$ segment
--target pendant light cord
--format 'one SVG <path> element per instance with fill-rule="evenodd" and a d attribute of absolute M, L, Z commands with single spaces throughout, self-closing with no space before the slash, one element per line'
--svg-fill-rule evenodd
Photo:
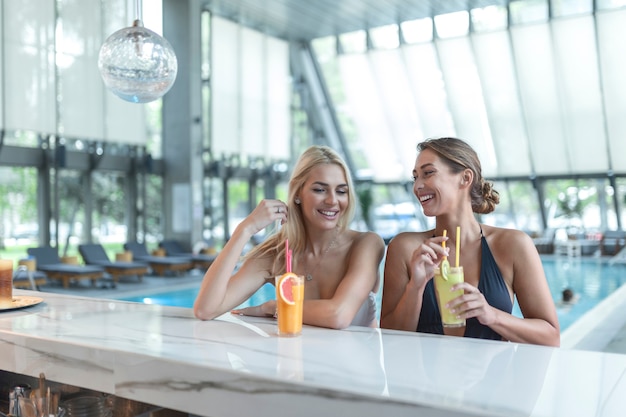
<path fill-rule="evenodd" d="M 139 22 L 140 24 L 138 25 L 143 26 L 142 13 L 142 0 L 135 0 L 135 22 Z"/>

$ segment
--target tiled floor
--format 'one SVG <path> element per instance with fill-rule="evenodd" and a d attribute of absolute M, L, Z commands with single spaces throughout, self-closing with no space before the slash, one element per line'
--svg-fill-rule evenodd
<path fill-rule="evenodd" d="M 617 334 L 613 339 L 606 347 L 603 352 L 612 353 L 626 354 L 626 324 Z"/>

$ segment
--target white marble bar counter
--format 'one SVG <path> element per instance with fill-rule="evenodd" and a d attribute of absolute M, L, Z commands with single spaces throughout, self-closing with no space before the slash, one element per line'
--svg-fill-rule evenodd
<path fill-rule="evenodd" d="M 43 297 L 44 302 L 26 309 L 0 312 L 0 366 L 2 370 L 35 377 L 44 372 L 47 379 L 200 416 L 269 416 L 508 416 L 623 416 L 626 408 L 626 355 L 592 352 L 362 328 L 339 331 L 305 326 L 302 336 L 295 338 L 278 338 L 274 320 L 236 317 L 227 314 L 214 321 L 198 321 L 188 309 L 16 290 L 15 295 Z"/>

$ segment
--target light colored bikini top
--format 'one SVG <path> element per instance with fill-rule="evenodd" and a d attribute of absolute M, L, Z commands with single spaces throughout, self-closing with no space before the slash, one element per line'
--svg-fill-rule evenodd
<path fill-rule="evenodd" d="M 376 306 L 376 295 L 374 292 L 370 292 L 368 296 L 359 310 L 355 316 L 351 324 L 353 326 L 363 326 L 370 327 L 376 318 L 377 307 Z"/>

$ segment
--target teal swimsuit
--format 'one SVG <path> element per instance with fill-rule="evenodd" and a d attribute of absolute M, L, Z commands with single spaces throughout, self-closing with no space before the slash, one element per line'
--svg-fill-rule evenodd
<path fill-rule="evenodd" d="M 513 306 L 508 289 L 493 256 L 486 240 L 481 231 L 481 246 L 482 252 L 480 277 L 478 288 L 485 298 L 489 305 L 511 314 Z M 417 331 L 426 333 L 443 334 L 443 328 L 437 303 L 434 287 L 434 280 L 431 279 L 427 284 L 423 296 L 422 307 L 418 324 Z M 483 325 L 475 318 L 471 318 L 466 321 L 465 337 L 485 339 L 502 340 L 501 336 L 489 327 Z"/>

